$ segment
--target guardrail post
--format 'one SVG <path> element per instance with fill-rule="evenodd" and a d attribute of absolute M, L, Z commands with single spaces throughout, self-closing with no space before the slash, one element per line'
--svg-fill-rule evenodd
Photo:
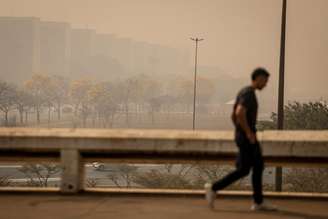
<path fill-rule="evenodd" d="M 61 162 L 63 170 L 62 174 L 61 185 L 60 189 L 62 193 L 76 193 L 83 189 L 84 169 L 83 164 L 81 161 L 81 156 L 78 150 L 74 149 L 62 149 L 61 152 Z"/>

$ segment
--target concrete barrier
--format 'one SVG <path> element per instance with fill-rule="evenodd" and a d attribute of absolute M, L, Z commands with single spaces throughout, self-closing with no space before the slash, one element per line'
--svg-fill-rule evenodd
<path fill-rule="evenodd" d="M 100 129 L 44 129 L 22 128 L 0 128 L 0 157 L 4 160 L 23 161 L 29 161 L 25 158 L 32 158 L 33 161 L 53 159 L 60 159 L 63 169 L 61 191 L 65 193 L 73 193 L 83 190 L 83 162 L 90 160 L 122 162 L 150 162 L 154 163 L 167 162 L 177 163 L 186 162 L 233 162 L 237 151 L 234 141 L 234 134 L 230 131 L 193 131 L 171 130 L 136 130 L 112 129 L 108 130 Z M 258 139 L 262 146 L 264 156 L 268 164 L 281 166 L 294 165 L 328 166 L 328 131 L 266 131 L 258 133 Z"/>

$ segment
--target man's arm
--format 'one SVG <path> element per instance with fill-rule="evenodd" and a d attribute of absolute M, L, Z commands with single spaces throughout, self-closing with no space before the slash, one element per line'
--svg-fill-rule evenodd
<path fill-rule="evenodd" d="M 238 104 L 235 111 L 235 117 L 236 121 L 240 126 L 246 134 L 247 137 L 252 144 L 255 144 L 256 142 L 256 137 L 255 133 L 251 130 L 249 125 L 247 121 L 246 112 L 247 109 L 242 105 L 240 104 Z"/>

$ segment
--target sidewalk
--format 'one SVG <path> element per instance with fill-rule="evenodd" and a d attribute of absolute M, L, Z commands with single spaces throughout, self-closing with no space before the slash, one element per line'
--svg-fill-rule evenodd
<path fill-rule="evenodd" d="M 291 219 L 299 218 L 314 219 L 328 219 L 328 200 L 290 199 L 274 199 L 269 201 L 274 204 L 280 206 L 281 211 L 272 213 L 268 212 L 255 213 L 249 210 L 251 202 L 250 198 L 223 197 L 219 197 L 216 203 L 216 208 L 213 212 L 207 208 L 205 201 L 199 198 L 185 197 L 186 198 L 172 197 L 134 196 L 120 195 L 90 195 L 62 196 L 54 194 L 17 194 L 0 193 L 0 219 L 86 219 L 101 219 L 105 218 L 118 219 L 216 219 L 245 219 L 268 218 L 272 219 L 276 218 Z"/>

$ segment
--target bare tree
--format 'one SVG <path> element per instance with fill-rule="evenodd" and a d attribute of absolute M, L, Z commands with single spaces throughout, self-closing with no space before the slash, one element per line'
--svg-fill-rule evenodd
<path fill-rule="evenodd" d="M 97 117 L 99 122 L 101 122 L 103 127 L 105 128 L 109 126 L 112 127 L 112 125 L 115 114 L 117 110 L 117 105 L 112 97 L 111 87 L 106 83 L 99 83 L 91 87 L 88 93 L 90 101 L 93 107 L 93 110 L 94 118 Z"/>
<path fill-rule="evenodd" d="M 89 187 L 93 188 L 97 186 L 98 182 L 97 183 L 97 179 L 93 178 L 87 178 L 86 181 L 86 186 Z"/>
<path fill-rule="evenodd" d="M 120 188 L 124 187 L 128 188 L 132 186 L 131 185 L 138 169 L 138 167 L 130 165 L 123 164 L 117 166 L 117 171 L 113 172 L 113 173 L 108 175 L 108 179 L 112 181 L 116 186 Z"/>
<path fill-rule="evenodd" d="M 86 126 L 87 119 L 91 112 L 90 107 L 89 92 L 92 87 L 92 82 L 85 80 L 76 80 L 78 81 L 73 81 L 70 86 L 70 96 L 74 106 L 74 113 L 75 117 L 79 116 L 80 115 L 82 119 L 83 127 L 87 127 Z"/>
<path fill-rule="evenodd" d="M 54 105 L 55 108 L 57 112 L 57 119 L 60 120 L 61 120 L 61 109 L 62 105 L 68 98 L 69 87 L 69 83 L 67 79 L 63 77 L 59 76 L 53 76 L 52 78 L 51 76 L 52 88 L 53 86 L 52 94 Z"/>
<path fill-rule="evenodd" d="M 9 84 L 5 82 L 0 82 L 0 112 L 1 110 L 4 114 L 5 118 L 5 126 L 8 126 L 8 115 L 11 110 L 14 109 L 15 105 L 15 101 L 17 96 L 16 89 L 14 86 Z"/>
<path fill-rule="evenodd" d="M 18 89 L 17 92 L 17 94 L 15 100 L 16 109 L 18 110 L 20 118 L 20 123 L 23 124 L 24 122 L 24 112 L 25 114 L 25 122 L 27 125 L 27 115 L 30 108 L 33 107 L 33 98 L 26 90 L 22 89 Z"/>
<path fill-rule="evenodd" d="M 48 185 L 48 181 L 51 176 L 53 176 L 61 171 L 61 167 L 59 165 L 53 164 L 25 164 L 18 170 L 21 172 L 29 179 L 28 185 L 30 186 L 43 187 L 47 187 Z"/>
<path fill-rule="evenodd" d="M 133 181 L 134 183 L 146 188 L 155 188 L 178 189 L 190 189 L 194 188 L 193 182 L 187 176 L 193 169 L 193 165 L 174 165 L 168 164 L 163 166 L 165 167 L 162 169 L 157 168 L 147 172 L 135 174 Z"/>
<path fill-rule="evenodd" d="M 6 187 L 11 185 L 10 178 L 9 176 L 0 176 L 0 187 Z"/>
<path fill-rule="evenodd" d="M 328 192 L 328 169 L 326 168 L 291 168 L 284 170 L 286 171 L 284 175 L 284 186 L 285 184 L 287 190 L 297 192 Z"/>
<path fill-rule="evenodd" d="M 158 97 L 154 98 L 152 98 L 148 101 L 149 103 L 150 111 L 151 115 L 151 119 L 153 126 L 155 122 L 155 113 L 160 111 L 161 106 L 162 104 L 161 99 Z"/>
<path fill-rule="evenodd" d="M 35 109 L 37 117 L 36 118 L 38 125 L 40 122 L 40 114 L 43 106 L 47 100 L 47 95 L 49 92 L 50 78 L 46 75 L 36 74 L 32 76 L 32 79 L 25 82 L 25 87 L 30 94 L 33 98 L 33 105 Z"/>

